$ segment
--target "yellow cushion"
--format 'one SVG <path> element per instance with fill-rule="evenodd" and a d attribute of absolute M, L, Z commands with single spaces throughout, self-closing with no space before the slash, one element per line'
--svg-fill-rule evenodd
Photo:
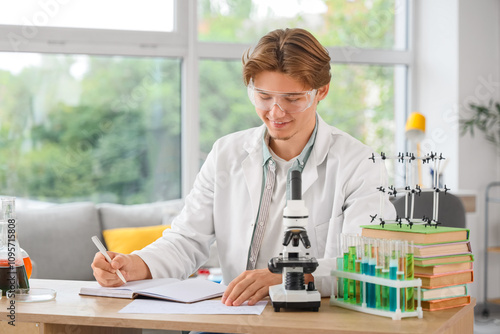
<path fill-rule="evenodd" d="M 156 225 L 154 226 L 123 228 L 111 229 L 103 231 L 103 236 L 109 251 L 126 254 L 130 254 L 132 252 L 143 248 L 162 236 L 163 231 L 168 228 L 170 228 L 170 225 Z"/>

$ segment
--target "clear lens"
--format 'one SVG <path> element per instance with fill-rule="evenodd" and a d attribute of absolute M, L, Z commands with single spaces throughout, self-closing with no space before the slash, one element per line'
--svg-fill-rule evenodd
<path fill-rule="evenodd" d="M 251 103 L 257 108 L 265 111 L 269 111 L 276 105 L 285 112 L 290 113 L 295 113 L 302 112 L 311 106 L 317 91 L 316 89 L 309 91 L 284 93 L 269 91 L 255 88 L 251 80 L 248 86 L 248 93 Z"/>

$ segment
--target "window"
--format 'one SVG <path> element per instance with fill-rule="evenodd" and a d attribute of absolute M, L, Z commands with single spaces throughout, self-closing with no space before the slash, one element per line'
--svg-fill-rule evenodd
<path fill-rule="evenodd" d="M 396 148 L 394 139 L 396 128 L 394 117 L 395 103 L 394 98 L 395 68 L 406 73 L 406 67 L 402 66 L 352 65 L 334 64 L 331 71 L 332 77 L 331 87 L 328 97 L 318 105 L 318 112 L 325 121 L 350 134 L 363 142 L 368 144 L 376 151 L 396 152 Z M 222 136 L 237 131 L 262 124 L 249 100 L 241 75 L 241 61 L 201 60 L 200 65 L 200 145 L 202 159 L 208 154 L 213 143 Z"/>
<path fill-rule="evenodd" d="M 198 5 L 198 34 L 204 48 L 200 65 L 200 141 L 202 156 L 206 155 L 214 141 L 220 136 L 260 123 L 253 118 L 254 109 L 248 100 L 241 76 L 241 56 L 246 49 L 256 43 L 261 36 L 274 29 L 286 27 L 299 27 L 308 29 L 327 47 L 332 58 L 332 78 L 329 96 L 318 105 L 318 111 L 325 121 L 352 135 L 377 151 L 396 152 L 403 149 L 396 146 L 395 138 L 398 134 L 397 114 L 406 114 L 406 86 L 409 61 L 406 50 L 407 40 L 407 1 L 387 0 L 354 1 L 338 0 L 293 0 L 284 2 L 257 0 L 246 1 L 242 0 L 199 0 Z M 237 121 L 238 117 L 246 122 Z"/>
<path fill-rule="evenodd" d="M 97 202 L 138 203 L 182 197 L 189 192 L 202 162 L 216 139 L 226 134 L 262 124 L 248 99 L 241 77 L 241 55 L 263 35 L 273 29 L 285 27 L 303 27 L 311 31 L 328 49 L 332 58 L 332 85 L 328 98 L 320 103 L 318 111 L 327 122 L 353 135 L 376 150 L 397 151 L 396 142 L 402 143 L 401 135 L 408 103 L 407 82 L 411 67 L 411 54 L 408 48 L 408 0 L 292 0 L 288 1 L 240 0 L 112 0 L 104 1 L 30 0 L 5 4 L 0 16 L 0 67 L 0 194 L 58 202 L 89 200 Z"/>
<path fill-rule="evenodd" d="M 77 1 L 59 0 L 46 1 L 32 0 L 24 0 L 19 2 L 13 1 L 8 4 L 8 10 L 0 11 L 0 24 L 9 25 L 20 25 L 36 27 L 51 27 L 97 29 L 172 32 L 174 28 L 174 0 L 108 0 L 104 1 L 94 0 Z"/>
<path fill-rule="evenodd" d="M 253 43 L 268 32 L 275 29 L 286 27 L 300 27 L 311 31 L 324 46 L 355 46 L 359 48 L 405 49 L 406 25 L 400 23 L 406 21 L 405 2 L 396 0 L 299 0 L 279 1 L 257 0 L 200 0 L 198 14 L 198 31 L 200 40 L 210 42 Z"/>
<path fill-rule="evenodd" d="M 0 155 L 2 159 L 0 173 L 0 186 L 2 193 L 46 201 L 61 202 L 80 200 L 92 200 L 98 202 L 139 203 L 180 197 L 180 60 L 164 58 L 104 57 L 77 55 L 12 54 L 0 53 L 0 136 Z"/>
<path fill-rule="evenodd" d="M 202 60 L 200 63 L 200 141 L 201 159 L 203 160 L 209 152 L 213 143 L 219 138 L 227 134 L 263 124 L 248 99 L 246 88 L 243 82 L 241 73 L 242 69 L 241 61 Z"/>

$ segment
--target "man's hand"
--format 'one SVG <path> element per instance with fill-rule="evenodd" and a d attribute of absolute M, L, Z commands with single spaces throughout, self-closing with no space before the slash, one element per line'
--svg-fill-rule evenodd
<path fill-rule="evenodd" d="M 248 300 L 248 305 L 255 305 L 260 300 L 267 296 L 269 292 L 269 287 L 273 285 L 280 284 L 282 281 L 282 274 L 273 274 L 267 269 L 257 269 L 255 270 L 247 270 L 234 279 L 228 286 L 222 298 L 223 303 L 228 306 L 239 306 Z"/>
<path fill-rule="evenodd" d="M 121 286 L 123 283 L 116 273 L 116 270 L 119 269 L 127 281 L 131 281 L 143 279 L 148 279 L 152 278 L 149 268 L 141 258 L 137 255 L 129 255 L 116 253 L 108 251 L 109 256 L 112 260 L 111 264 L 107 262 L 103 255 L 99 252 L 97 252 L 91 265 L 94 276 L 100 285 L 107 287 L 114 287 Z"/>

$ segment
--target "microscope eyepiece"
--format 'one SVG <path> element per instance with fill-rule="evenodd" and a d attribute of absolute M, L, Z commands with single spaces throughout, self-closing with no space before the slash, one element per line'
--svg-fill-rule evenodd
<path fill-rule="evenodd" d="M 290 183 L 290 194 L 291 200 L 300 200 L 302 199 L 301 180 L 301 172 L 297 170 L 295 170 L 291 172 Z"/>

